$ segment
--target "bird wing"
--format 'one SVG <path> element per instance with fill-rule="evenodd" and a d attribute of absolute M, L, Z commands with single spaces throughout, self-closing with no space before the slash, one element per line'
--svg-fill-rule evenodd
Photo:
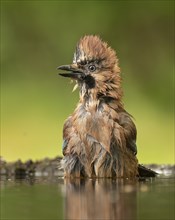
<path fill-rule="evenodd" d="M 67 147 L 70 139 L 70 136 L 72 132 L 73 127 L 72 126 L 72 121 L 70 116 L 65 122 L 64 124 L 63 131 L 63 137 L 62 152 L 64 156 L 65 156 L 67 149 L 68 151 Z"/>
<path fill-rule="evenodd" d="M 63 139 L 62 150 L 64 156 L 65 154 L 65 152 L 67 148 L 68 140 L 67 139 Z"/>
<path fill-rule="evenodd" d="M 120 126 L 122 126 L 124 130 L 124 134 L 126 139 L 126 144 L 129 149 L 136 155 L 137 153 L 136 139 L 137 133 L 136 127 L 134 123 L 131 118 L 133 117 L 130 114 L 125 111 L 119 113 L 119 122 Z"/>

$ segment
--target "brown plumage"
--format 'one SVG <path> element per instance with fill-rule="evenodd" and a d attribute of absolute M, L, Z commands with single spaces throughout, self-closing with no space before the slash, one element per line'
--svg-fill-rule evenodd
<path fill-rule="evenodd" d="M 63 153 L 64 157 L 62 162 L 66 177 L 114 177 L 135 177 L 139 175 L 138 170 L 138 161 L 136 157 L 137 150 L 136 143 L 136 135 L 137 133 L 135 125 L 130 114 L 125 111 L 122 99 L 121 76 L 117 57 L 115 51 L 104 42 L 98 36 L 86 36 L 80 39 L 77 45 L 73 60 L 73 64 L 69 65 L 61 66 L 58 69 L 70 71 L 69 73 L 65 73 L 59 74 L 65 77 L 69 77 L 75 80 L 80 90 L 80 100 L 74 112 L 66 121 L 64 125 L 63 134 L 64 143 L 63 144 Z"/>

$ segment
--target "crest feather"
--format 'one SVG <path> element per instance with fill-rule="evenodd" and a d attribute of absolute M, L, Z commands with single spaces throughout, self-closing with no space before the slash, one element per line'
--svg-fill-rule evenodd
<path fill-rule="evenodd" d="M 85 36 L 81 38 L 77 45 L 74 55 L 73 63 L 77 63 L 85 61 L 98 60 L 104 60 L 107 68 L 109 65 L 110 67 L 118 63 L 118 59 L 117 59 L 115 51 L 105 42 L 100 39 L 101 38 L 95 35 L 85 35 Z"/>

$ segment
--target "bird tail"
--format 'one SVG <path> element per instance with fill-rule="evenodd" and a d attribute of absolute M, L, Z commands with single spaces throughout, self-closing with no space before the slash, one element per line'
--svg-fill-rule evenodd
<path fill-rule="evenodd" d="M 148 168 L 144 167 L 144 166 L 139 164 L 138 167 L 138 171 L 139 175 L 138 173 L 139 177 L 156 177 L 157 174 L 159 174 L 154 171 Z"/>

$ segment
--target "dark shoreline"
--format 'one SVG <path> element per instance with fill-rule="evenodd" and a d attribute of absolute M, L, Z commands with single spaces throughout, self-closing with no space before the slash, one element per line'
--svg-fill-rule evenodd
<path fill-rule="evenodd" d="M 62 158 L 63 157 L 58 156 L 54 158 L 45 158 L 41 160 L 35 160 L 37 161 L 29 160 L 22 162 L 20 159 L 14 162 L 8 162 L 1 158 L 0 161 L 0 176 L 5 176 L 8 178 L 14 177 L 19 178 L 24 178 L 27 176 L 63 176 L 63 171 L 60 167 L 60 162 Z"/>

